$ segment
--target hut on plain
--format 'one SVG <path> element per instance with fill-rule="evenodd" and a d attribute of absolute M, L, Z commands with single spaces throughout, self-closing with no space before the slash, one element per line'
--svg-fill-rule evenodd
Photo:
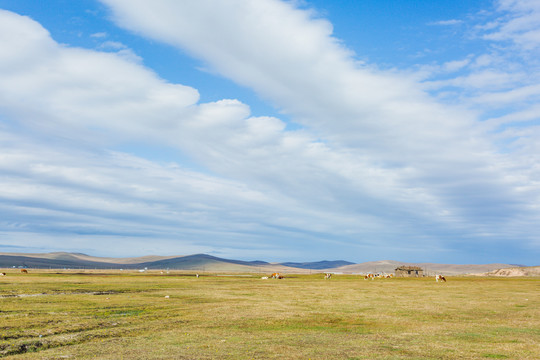
<path fill-rule="evenodd" d="M 423 277 L 424 275 L 424 271 L 422 268 L 415 266 L 400 266 L 395 269 L 395 276 L 398 277 Z"/>

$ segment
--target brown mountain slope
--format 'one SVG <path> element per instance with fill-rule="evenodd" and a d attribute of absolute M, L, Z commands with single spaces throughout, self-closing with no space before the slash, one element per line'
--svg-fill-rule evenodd
<path fill-rule="evenodd" d="M 203 254 L 180 256 L 162 256 L 152 255 L 139 257 L 123 258 L 95 257 L 78 253 L 55 252 L 42 254 L 0 253 L 0 267 L 60 268 L 113 269 L 139 269 L 143 268 L 154 269 L 172 269 L 220 272 L 247 272 L 269 274 L 274 272 L 289 273 L 314 273 L 329 272 L 349 274 L 368 273 L 393 273 L 397 265 L 421 266 L 429 276 L 436 273 L 446 275 L 481 274 L 500 269 L 513 268 L 507 264 L 466 265 L 423 263 L 408 263 L 390 260 L 375 261 L 349 265 L 327 269 L 321 269 L 297 268 L 280 264 L 261 261 L 244 261 L 225 259 Z"/>
<path fill-rule="evenodd" d="M 132 258 L 104 258 L 89 256 L 84 254 L 57 252 L 59 253 L 35 254 L 7 253 L 0 253 L 0 268 L 23 267 L 31 268 L 72 269 L 145 269 L 169 269 L 221 272 L 246 272 L 268 274 L 276 272 L 287 273 L 305 273 L 310 271 L 305 269 L 298 269 L 277 264 L 273 264 L 260 261 L 251 262 L 223 259 L 204 254 L 181 256 L 147 256 Z"/>
<path fill-rule="evenodd" d="M 519 267 L 503 268 L 492 271 L 480 274 L 478 275 L 487 276 L 500 276 L 504 277 L 523 276 L 540 276 L 540 266 L 533 266 L 529 267 Z"/>
<path fill-rule="evenodd" d="M 465 274 L 486 272 L 498 269 L 512 267 L 508 264 L 501 264 L 497 263 L 493 264 L 487 264 L 477 265 L 473 264 L 465 265 L 447 264 L 425 263 L 408 263 L 390 260 L 384 260 L 382 261 L 377 261 L 361 263 L 362 264 L 349 265 L 334 269 L 332 271 L 347 273 L 393 273 L 396 267 L 401 265 L 412 266 L 418 266 L 424 269 L 424 271 L 430 274 L 438 273 L 446 275 L 460 275 Z"/>
<path fill-rule="evenodd" d="M 166 256 L 150 255 L 139 257 L 118 258 L 106 257 L 97 257 L 79 253 L 57 252 L 53 252 L 49 253 L 0 253 L 0 255 L 13 256 L 21 256 L 33 258 L 68 261 L 97 262 L 112 264 L 138 264 L 140 263 L 156 261 L 173 258 L 182 257 L 178 255 L 174 256 Z"/>

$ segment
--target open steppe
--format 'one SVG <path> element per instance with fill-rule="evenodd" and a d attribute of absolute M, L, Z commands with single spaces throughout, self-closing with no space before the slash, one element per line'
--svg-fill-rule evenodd
<path fill-rule="evenodd" d="M 218 274 L 206 272 L 197 278 L 193 272 L 150 272 L 90 270 L 79 271 L 51 270 L 31 270 L 25 275 L 14 269 L 6 269 L 7 275 L 0 277 L 0 357 L 12 359 L 399 359 L 540 359 L 540 278 L 448 277 L 447 283 L 436 283 L 433 278 L 413 278 L 365 280 L 356 275 L 335 275 L 328 281 L 320 275 L 289 275 L 283 280 L 261 280 L 261 274 Z"/>
<path fill-rule="evenodd" d="M 295 263 L 271 263 L 264 261 L 246 261 L 221 258 L 205 254 L 163 256 L 155 255 L 127 258 L 97 257 L 79 253 L 56 252 L 48 253 L 0 253 L 0 267 L 24 267 L 44 269 L 125 269 L 160 269 L 247 273 L 273 272 L 277 271 L 286 273 L 307 274 L 314 272 L 334 272 L 346 274 L 384 273 L 393 273 L 396 267 L 403 265 L 410 266 L 418 266 L 424 269 L 425 273 L 433 274 L 440 273 L 447 275 L 480 274 L 501 269 L 513 267 L 512 265 L 499 263 L 485 264 L 462 264 L 412 263 L 390 260 L 371 261 L 357 264 L 342 260 Z"/>

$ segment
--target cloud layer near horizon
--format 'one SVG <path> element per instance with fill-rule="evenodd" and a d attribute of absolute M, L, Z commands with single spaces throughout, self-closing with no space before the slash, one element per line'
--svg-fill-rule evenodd
<path fill-rule="evenodd" d="M 409 72 L 383 71 L 371 65 L 355 61 L 354 54 L 332 36 L 332 24 L 288 3 L 273 1 L 198 2 L 194 3 L 105 0 L 118 24 L 144 36 L 164 42 L 203 60 L 210 70 L 257 92 L 301 127 L 290 131 L 285 121 L 274 117 L 252 117 L 249 106 L 233 99 L 201 104 L 197 89 L 164 81 L 133 56 L 64 46 L 55 42 L 44 28 L 29 18 L 1 10 L 0 103 L 3 122 L 0 145 L 4 150 L 0 156 L 3 224 L 4 244 L 11 245 L 20 239 L 33 239 L 32 247 L 54 247 L 55 233 L 74 240 L 74 248 L 93 249 L 116 242 L 110 251 L 117 255 L 127 247 L 139 249 L 128 254 L 209 252 L 220 255 L 280 259 L 319 259 L 326 256 L 356 261 L 385 257 L 407 260 L 470 261 L 509 261 L 538 253 L 538 188 L 537 127 L 501 130 L 500 125 L 515 121 L 501 117 L 482 122 L 485 110 L 477 99 L 512 96 L 512 91 L 529 91 L 519 112 L 510 111 L 503 116 L 514 117 L 533 106 L 539 91 L 528 83 L 500 88 L 497 93 L 475 89 L 473 101 L 457 107 L 441 95 L 445 87 L 467 86 L 471 82 L 437 78 L 437 70 L 424 71 L 422 81 Z M 179 161 L 164 163 L 116 150 L 129 143 L 172 149 L 179 154 Z M 523 51 L 535 51 L 530 41 L 518 40 L 531 29 L 500 24 L 485 37 L 491 41 L 512 38 Z M 453 68 L 469 67 L 465 79 L 487 72 L 485 65 L 479 72 L 471 67 L 487 54 L 479 54 Z M 500 2 L 501 11 L 515 7 L 517 2 Z M 501 59 L 502 54 L 491 54 L 491 59 Z M 185 167 L 181 159 L 197 165 Z"/>

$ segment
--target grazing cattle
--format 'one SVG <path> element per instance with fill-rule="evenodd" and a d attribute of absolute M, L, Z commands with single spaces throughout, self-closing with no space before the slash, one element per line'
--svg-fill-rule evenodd
<path fill-rule="evenodd" d="M 281 279 L 284 277 L 279 273 L 273 273 L 271 276 L 272 279 Z"/>
<path fill-rule="evenodd" d="M 6 276 L 6 273 L 2 272 L 1 274 L 0 272 L 0 276 Z"/>
<path fill-rule="evenodd" d="M 324 279 L 330 279 L 332 276 L 332 274 L 330 273 L 325 273 L 325 275 Z"/>
<path fill-rule="evenodd" d="M 21 269 L 20 272 L 23 273 L 28 273 L 27 269 Z"/>
<path fill-rule="evenodd" d="M 439 282 L 439 280 L 443 282 L 446 282 L 446 280 L 444 276 L 440 275 L 437 275 L 435 276 L 436 282 Z"/>
<path fill-rule="evenodd" d="M 369 279 L 374 280 L 375 276 L 374 274 L 370 273 L 366 275 L 365 274 L 364 280 L 368 280 Z"/>

